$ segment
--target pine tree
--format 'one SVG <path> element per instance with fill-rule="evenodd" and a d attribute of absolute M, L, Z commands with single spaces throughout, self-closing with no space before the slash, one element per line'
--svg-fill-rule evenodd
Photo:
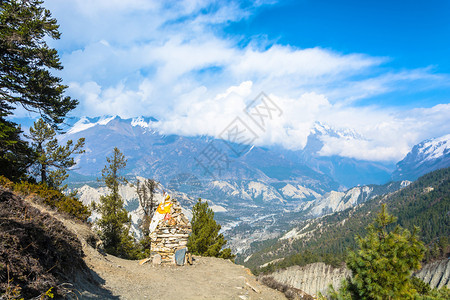
<path fill-rule="evenodd" d="M 20 128 L 17 124 L 5 120 L 19 105 L 30 111 L 37 112 L 56 128 L 57 124 L 61 123 L 68 112 L 76 107 L 78 101 L 63 95 L 67 87 L 61 84 L 62 79 L 53 75 L 50 71 L 62 69 L 56 49 L 48 47 L 46 40 L 50 38 L 59 40 L 60 34 L 56 20 L 52 18 L 50 11 L 42 7 L 43 1 L 39 0 L 1 0 L 0 5 L 0 140 L 0 173 L 15 181 L 26 179 L 26 171 L 35 157 L 27 142 L 23 141 Z"/>
<path fill-rule="evenodd" d="M 10 115 L 18 104 L 28 110 L 38 112 L 48 122 L 57 124 L 62 122 L 67 113 L 76 107 L 78 101 L 63 95 L 67 87 L 61 84 L 62 79 L 51 74 L 51 70 L 61 70 L 62 67 L 56 50 L 47 46 L 46 38 L 59 39 L 60 35 L 56 20 L 52 18 L 50 11 L 42 7 L 43 1 L 39 0 L 1 0 L 0 5 L 0 115 L 5 116 Z"/>
<path fill-rule="evenodd" d="M 231 254 L 231 249 L 228 248 L 221 250 L 227 241 L 224 239 L 223 234 L 219 234 L 222 225 L 216 223 L 214 219 L 214 212 L 209 207 L 207 202 L 202 202 L 200 198 L 194 206 L 192 211 L 193 215 L 191 225 L 192 223 L 192 232 L 188 240 L 187 247 L 192 253 L 197 255 L 218 257 L 225 258 L 232 258 L 235 256 Z"/>
<path fill-rule="evenodd" d="M 353 277 L 351 281 L 350 288 L 358 298 L 367 299 L 412 299 L 417 293 L 412 284 L 410 278 L 413 271 L 421 268 L 420 263 L 424 255 L 425 248 L 422 242 L 418 239 L 416 227 L 412 234 L 406 229 L 396 226 L 393 230 L 389 231 L 388 226 L 396 221 L 395 217 L 387 213 L 384 204 L 381 211 L 376 218 L 374 222 L 367 228 L 368 232 L 367 237 L 356 237 L 359 248 L 356 252 L 350 251 L 347 261 L 347 265 L 352 271 Z"/>
<path fill-rule="evenodd" d="M 107 164 L 102 171 L 102 180 L 111 193 L 108 195 L 100 197 L 100 203 L 96 209 L 101 215 L 100 219 L 96 222 L 100 230 L 99 234 L 102 240 L 106 252 L 124 258 L 135 258 L 137 255 L 134 240 L 129 233 L 131 222 L 131 218 L 126 210 L 123 206 L 123 201 L 119 193 L 119 185 L 128 183 L 125 177 L 119 175 L 121 170 L 126 167 L 126 158 L 117 147 L 115 147 L 112 156 L 107 158 Z"/>
<path fill-rule="evenodd" d="M 36 158 L 31 148 L 29 147 L 28 142 L 21 140 L 20 136 L 22 133 L 20 126 L 12 122 L 6 120 L 0 117 L 0 174 L 8 178 L 13 181 L 18 181 L 27 179 L 26 174 L 28 169 Z"/>
<path fill-rule="evenodd" d="M 63 190 L 67 186 L 61 186 L 64 180 L 68 178 L 67 170 L 76 164 L 73 157 L 74 154 L 80 154 L 85 152 L 81 149 L 84 147 L 85 138 L 80 138 L 75 145 L 70 139 L 64 146 L 59 145 L 55 130 L 42 119 L 38 119 L 30 129 L 30 133 L 27 137 L 32 140 L 32 147 L 35 152 L 37 157 L 36 164 L 38 167 L 38 174 L 40 175 L 41 181 L 49 186 Z"/>

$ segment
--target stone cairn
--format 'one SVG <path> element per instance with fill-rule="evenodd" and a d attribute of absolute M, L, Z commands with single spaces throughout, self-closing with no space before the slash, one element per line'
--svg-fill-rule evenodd
<path fill-rule="evenodd" d="M 185 217 L 179 204 L 175 199 L 171 199 L 172 205 L 171 210 L 167 217 L 161 220 L 154 231 L 150 235 L 151 243 L 152 259 L 154 264 L 175 264 L 175 252 L 186 247 L 189 235 L 191 232 L 191 225 L 187 217 Z"/>

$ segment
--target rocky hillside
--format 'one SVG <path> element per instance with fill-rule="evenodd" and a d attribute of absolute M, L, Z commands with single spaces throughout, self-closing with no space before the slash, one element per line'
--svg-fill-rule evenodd
<path fill-rule="evenodd" d="M 436 288 L 441 288 L 445 286 L 450 289 L 450 259 L 445 259 L 443 260 L 439 260 L 425 265 L 417 272 L 414 275 L 430 285 L 431 287 Z"/>
<path fill-rule="evenodd" d="M 344 210 L 365 202 L 376 197 L 377 196 L 389 194 L 407 186 L 412 182 L 408 181 L 399 181 L 397 182 L 392 182 L 382 185 L 371 185 L 354 187 L 344 192 L 332 191 L 324 195 L 317 198 L 316 200 L 308 202 L 302 209 L 307 211 L 309 216 L 316 217 Z"/>
<path fill-rule="evenodd" d="M 260 277 L 271 277 L 279 283 L 301 290 L 310 295 L 317 295 L 320 293 L 325 294 L 330 284 L 337 290 L 340 286 L 342 280 L 351 276 L 351 271 L 344 267 L 334 267 L 321 263 L 315 263 L 304 266 L 295 266 L 276 271 L 268 275 L 264 275 Z M 415 273 L 414 275 L 430 285 L 431 288 L 441 288 L 445 286 L 450 289 L 450 260 L 444 259 L 424 265 L 421 270 Z"/>
<path fill-rule="evenodd" d="M 346 278 L 351 276 L 351 271 L 343 267 L 338 268 L 322 263 L 313 263 L 302 267 L 298 266 L 289 267 L 289 268 L 277 271 L 268 275 L 265 275 L 261 277 L 269 276 L 278 282 L 301 290 L 310 295 L 318 295 L 320 293 L 325 294 L 330 284 L 337 288 L 340 286 L 342 279 Z"/>

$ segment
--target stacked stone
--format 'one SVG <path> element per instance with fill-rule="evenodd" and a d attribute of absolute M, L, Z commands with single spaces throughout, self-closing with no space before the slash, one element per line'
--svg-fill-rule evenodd
<path fill-rule="evenodd" d="M 186 247 L 189 235 L 191 232 L 191 225 L 189 221 L 182 212 L 181 207 L 175 199 L 172 199 L 172 205 L 170 214 L 170 218 L 161 220 L 154 231 L 150 234 L 152 255 L 154 260 L 157 255 L 160 255 L 161 263 L 166 264 L 175 264 L 175 252 L 178 250 Z"/>

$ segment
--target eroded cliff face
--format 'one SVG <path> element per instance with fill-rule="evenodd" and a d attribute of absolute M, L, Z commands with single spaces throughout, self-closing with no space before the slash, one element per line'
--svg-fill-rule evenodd
<path fill-rule="evenodd" d="M 294 266 L 283 270 L 279 270 L 269 275 L 277 281 L 281 283 L 301 290 L 310 295 L 316 295 L 320 292 L 324 295 L 327 291 L 330 284 L 336 289 L 340 287 L 342 279 L 346 278 L 351 276 L 351 271 L 345 267 L 337 268 L 321 263 L 314 263 L 302 267 Z M 414 275 L 430 285 L 433 288 L 441 288 L 444 286 L 450 287 L 450 259 L 438 261 L 423 266 L 420 271 L 415 273 Z"/>
<path fill-rule="evenodd" d="M 310 295 L 317 295 L 320 291 L 323 295 L 327 290 L 329 285 L 332 284 L 335 288 L 339 288 L 342 279 L 351 276 L 351 271 L 345 267 L 337 268 L 321 263 L 314 263 L 302 267 L 294 266 L 283 270 L 279 270 L 269 275 L 279 282 L 301 290 Z"/>
<path fill-rule="evenodd" d="M 430 285 L 431 287 L 436 288 L 441 288 L 444 286 L 450 287 L 450 262 L 449 258 L 444 260 L 438 261 L 423 266 L 421 270 L 415 273 L 414 275 Z"/>

